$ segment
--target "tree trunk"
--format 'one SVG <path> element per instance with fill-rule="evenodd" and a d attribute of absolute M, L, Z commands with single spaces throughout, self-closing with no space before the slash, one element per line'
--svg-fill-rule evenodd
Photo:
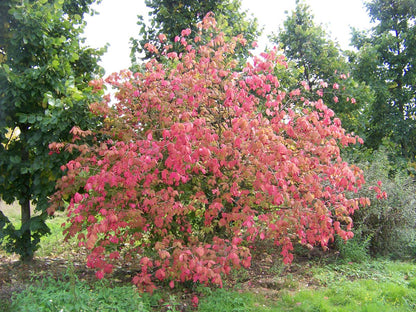
<path fill-rule="evenodd" d="M 21 194 L 19 202 L 21 207 L 21 227 L 24 231 L 21 233 L 19 246 L 24 249 L 20 253 L 20 260 L 23 262 L 32 262 L 34 253 L 32 243 L 32 237 L 30 227 L 31 218 L 30 189 L 30 180 L 31 178 L 29 174 L 26 174 L 26 178 L 23 186 L 21 190 L 22 194 Z M 29 161 L 29 152 L 25 146 L 23 146 L 21 151 L 22 155 L 22 162 L 26 165 Z M 22 135 L 25 135 L 24 131 L 22 131 Z M 23 128 L 27 129 L 28 127 Z"/>
<path fill-rule="evenodd" d="M 21 227 L 25 229 L 23 233 L 21 235 L 21 246 L 24 246 L 25 250 L 25 251 L 21 253 L 20 258 L 21 262 L 29 262 L 33 261 L 33 253 L 31 240 L 30 221 L 31 217 L 30 204 L 30 199 L 26 199 L 22 202 L 20 202 L 21 208 Z"/>

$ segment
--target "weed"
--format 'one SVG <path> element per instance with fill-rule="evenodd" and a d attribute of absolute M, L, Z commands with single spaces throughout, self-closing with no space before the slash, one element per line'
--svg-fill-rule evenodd
<path fill-rule="evenodd" d="M 237 283 L 243 283 L 249 280 L 250 278 L 249 272 L 244 268 L 238 268 L 240 269 L 235 269 L 231 270 L 229 278 Z"/>
<path fill-rule="evenodd" d="M 275 261 L 271 267 L 270 266 L 269 272 L 272 274 L 276 276 L 280 276 L 284 271 L 285 269 L 285 265 L 280 261 Z"/>
<path fill-rule="evenodd" d="M 299 287 L 299 283 L 295 277 L 294 278 L 293 274 L 288 274 L 288 275 L 284 277 L 282 288 L 285 289 L 296 289 Z"/>
<path fill-rule="evenodd" d="M 339 237 L 337 235 L 335 241 L 340 257 L 346 261 L 359 262 L 364 262 L 370 259 L 369 251 L 369 247 L 371 239 L 371 235 L 365 239 L 361 238 L 361 235 L 357 234 L 346 242 Z"/>

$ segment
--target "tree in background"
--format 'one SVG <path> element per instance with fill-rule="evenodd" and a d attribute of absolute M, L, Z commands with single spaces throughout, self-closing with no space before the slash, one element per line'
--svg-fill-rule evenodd
<path fill-rule="evenodd" d="M 89 83 L 101 71 L 97 63 L 102 52 L 81 46 L 80 36 L 83 28 L 83 14 L 87 13 L 89 6 L 94 0 L 85 1 L 67 0 L 48 1 L 8 0 L 0 2 L 0 50 L 1 54 L 0 67 L 0 192 L 2 200 L 9 204 L 18 201 L 21 207 L 21 224 L 20 228 L 11 223 L 4 214 L 0 212 L 0 240 L 4 242 L 8 251 L 18 253 L 23 261 L 30 261 L 37 247 L 41 236 L 47 234 L 49 230 L 45 223 L 49 196 L 54 192 L 55 182 L 62 174 L 59 169 L 61 164 L 69 160 L 67 153 L 50 154 L 48 144 L 55 141 L 68 140 L 71 128 L 76 124 L 87 129 L 95 126 L 95 120 L 89 115 L 88 104 L 96 98 Z M 36 213 L 31 215 L 31 204 L 35 205 Z"/>
<path fill-rule="evenodd" d="M 192 38 L 196 35 L 197 25 L 203 19 L 206 14 L 210 12 L 214 13 L 219 27 L 228 38 L 242 34 L 247 42 L 244 46 L 239 47 L 235 52 L 237 57 L 242 60 L 246 60 L 252 44 L 260 34 L 256 18 L 247 18 L 247 12 L 241 12 L 241 0 L 145 0 L 146 5 L 152 10 L 149 12 L 150 20 L 150 26 L 146 25 L 142 17 L 139 17 L 139 27 L 141 25 L 140 38 L 132 38 L 132 48 L 131 55 L 133 64 L 137 64 L 139 58 L 148 59 L 153 56 L 144 46 L 149 43 L 159 49 L 164 45 L 159 41 L 160 36 L 166 36 L 167 40 L 174 45 L 177 51 L 182 45 L 175 41 L 176 36 L 186 29 L 190 29 Z"/>
<path fill-rule="evenodd" d="M 416 154 L 416 123 L 415 119 L 416 107 L 416 26 L 415 22 L 416 2 L 408 0 L 373 0 L 366 4 L 369 13 L 375 25 L 369 33 L 355 31 L 352 43 L 360 52 L 350 55 L 351 62 L 354 63 L 354 76 L 370 85 L 375 92 L 375 100 L 369 108 L 369 125 L 366 131 L 366 141 L 372 149 L 377 149 L 386 137 L 399 146 L 398 154 L 412 160 Z"/>
<path fill-rule="evenodd" d="M 370 90 L 364 85 L 360 84 L 349 76 L 350 69 L 340 49 L 335 42 L 331 40 L 321 25 L 315 25 L 314 17 L 308 5 L 300 1 L 296 1 L 296 9 L 285 19 L 283 28 L 276 34 L 270 35 L 270 40 L 279 45 L 287 58 L 296 82 L 304 81 L 311 92 L 310 97 L 315 99 L 322 97 L 327 105 L 337 114 L 346 129 L 358 133 L 365 128 L 363 114 L 365 105 L 371 101 L 372 97 Z M 335 88 L 323 89 L 328 81 L 332 82 Z M 339 89 L 336 96 L 332 90 Z"/>

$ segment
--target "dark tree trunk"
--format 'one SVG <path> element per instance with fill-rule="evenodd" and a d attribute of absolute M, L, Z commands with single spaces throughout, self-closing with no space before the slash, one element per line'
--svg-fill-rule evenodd
<path fill-rule="evenodd" d="M 32 237 L 30 227 L 31 217 L 30 188 L 30 175 L 26 173 L 26 179 L 21 191 L 22 192 L 21 197 L 19 201 L 21 208 L 21 227 L 23 230 L 20 237 L 20 246 L 24 248 L 20 254 L 21 262 L 31 262 L 33 259 L 33 255 L 34 253 L 32 243 Z M 26 165 L 29 161 L 29 151 L 23 145 L 21 153 L 22 161 Z M 22 131 L 22 135 L 24 135 L 24 131 Z"/>
<path fill-rule="evenodd" d="M 21 240 L 22 246 L 25 246 L 25 251 L 21 253 L 21 259 L 19 259 L 23 262 L 31 262 L 33 259 L 33 253 L 31 241 L 30 221 L 31 217 L 30 205 L 30 201 L 29 199 L 25 199 L 24 201 L 20 203 L 21 205 L 21 217 L 22 229 L 25 229 L 21 236 Z"/>

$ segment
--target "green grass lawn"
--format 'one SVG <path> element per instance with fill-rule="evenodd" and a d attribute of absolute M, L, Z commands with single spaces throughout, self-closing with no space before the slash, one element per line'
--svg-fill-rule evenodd
<path fill-rule="evenodd" d="M 412 262 L 402 262 L 383 259 L 373 259 L 359 263 L 336 260 L 300 262 L 294 265 L 305 268 L 290 273 L 281 263 L 279 259 L 274 259 L 268 274 L 274 274 L 272 280 L 278 287 L 267 289 L 255 282 L 256 276 L 241 271 L 233 273 L 233 283 L 227 281 L 223 289 L 210 288 L 194 285 L 172 290 L 162 285 L 153 295 L 138 293 L 130 283 L 112 280 L 98 281 L 79 277 L 71 265 L 71 253 L 77 253 L 76 241 L 64 242 L 61 226 L 66 218 L 62 215 L 48 221 L 52 234 L 43 238 L 37 256 L 38 261 L 50 257 L 66 257 L 68 268 L 58 277 L 45 273 L 45 277 L 32 275 L 31 279 L 25 281 L 25 287 L 14 292 L 10 301 L 1 307 L 7 311 L 162 311 L 213 311 L 217 312 L 256 311 L 385 311 L 416 311 L 416 264 Z M 198 307 L 195 306 L 195 295 L 198 299 Z"/>

